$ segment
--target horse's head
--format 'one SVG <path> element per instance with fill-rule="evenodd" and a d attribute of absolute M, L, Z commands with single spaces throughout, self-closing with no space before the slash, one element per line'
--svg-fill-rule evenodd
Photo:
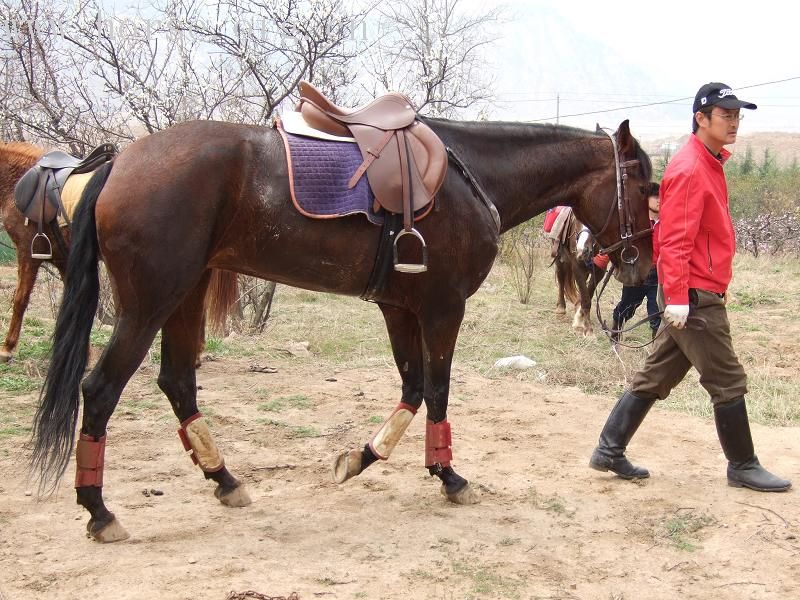
<path fill-rule="evenodd" d="M 630 132 L 629 123 L 626 119 L 612 136 L 607 136 L 617 154 L 610 150 L 592 185 L 586 186 L 584 194 L 576 208 L 584 223 L 588 225 L 601 248 L 600 252 L 608 254 L 612 263 L 616 266 L 616 276 L 624 285 L 639 285 L 648 274 L 652 260 L 652 246 L 647 197 L 652 171 L 650 159 Z"/>

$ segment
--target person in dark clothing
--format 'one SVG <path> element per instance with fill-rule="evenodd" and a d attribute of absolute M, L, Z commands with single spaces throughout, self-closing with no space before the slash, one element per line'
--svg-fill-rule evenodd
<path fill-rule="evenodd" d="M 620 300 L 613 311 L 613 322 L 611 338 L 614 343 L 619 341 L 619 330 L 623 328 L 626 321 L 630 320 L 634 315 L 636 310 L 641 304 L 645 297 L 647 298 L 647 310 L 650 317 L 649 324 L 654 338 L 661 322 L 657 300 L 658 282 L 657 270 L 658 250 L 658 238 L 660 202 L 660 185 L 652 181 L 648 195 L 648 205 L 650 218 L 653 229 L 653 266 L 643 284 L 639 286 L 623 286 Z"/>
<path fill-rule="evenodd" d="M 662 179 L 658 262 L 659 304 L 664 307 L 662 333 L 655 340 L 652 351 L 608 416 L 588 465 L 594 469 L 612 472 L 627 480 L 650 477 L 647 469 L 631 463 L 625 455 L 626 447 L 657 399 L 665 399 L 693 367 L 699 372 L 701 384 L 711 397 L 717 434 L 727 461 L 728 485 L 766 492 L 788 491 L 792 482 L 772 474 L 761 465 L 755 453 L 746 408 L 747 376 L 733 349 L 725 297 L 732 277 L 735 236 L 730 215 L 726 180 L 722 165 L 730 155 L 723 145 L 735 143 L 741 118 L 740 109 L 756 109 L 756 105 L 738 99 L 729 86 L 717 82 L 704 85 L 697 92 L 693 107 L 692 136 L 671 160 Z"/>

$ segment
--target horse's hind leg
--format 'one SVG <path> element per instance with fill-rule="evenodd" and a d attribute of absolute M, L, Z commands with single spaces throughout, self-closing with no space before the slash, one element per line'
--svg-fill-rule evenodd
<path fill-rule="evenodd" d="M 88 510 L 91 516 L 86 529 L 95 540 L 102 542 L 112 542 L 126 539 L 128 534 L 111 512 L 105 506 L 102 495 L 105 444 L 107 424 L 118 402 L 123 389 L 144 358 L 157 331 L 150 319 L 134 319 L 123 315 L 119 316 L 110 342 L 94 369 L 82 384 L 84 405 L 80 437 L 75 451 L 76 463 L 76 491 L 78 503 Z"/>
<path fill-rule="evenodd" d="M 566 314 L 565 287 L 567 274 L 563 264 L 562 264 L 560 255 L 555 258 L 555 273 L 558 289 L 558 294 L 557 303 L 555 311 L 556 315 L 562 315 Z"/>
<path fill-rule="evenodd" d="M 379 304 L 385 319 L 395 361 L 402 380 L 402 394 L 400 403 L 362 450 L 354 449 L 341 451 L 335 459 L 333 467 L 333 477 L 338 484 L 358 474 L 379 459 L 386 460 L 404 433 L 423 401 L 424 380 L 423 373 L 421 334 L 416 316 L 407 310 L 383 304 Z"/>
<path fill-rule="evenodd" d="M 214 494 L 224 505 L 238 507 L 252 503 L 242 484 L 228 470 L 206 423 L 198 409 L 196 398 L 197 392 L 195 371 L 198 351 L 198 337 L 204 325 L 204 298 L 208 280 L 208 275 L 186 298 L 162 327 L 161 366 L 157 384 L 167 396 L 180 423 L 179 436 L 194 463 L 200 467 L 206 479 L 210 479 L 218 483 Z"/>

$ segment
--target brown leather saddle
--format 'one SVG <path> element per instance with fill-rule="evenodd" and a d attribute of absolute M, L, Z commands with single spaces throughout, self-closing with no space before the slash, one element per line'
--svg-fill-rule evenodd
<path fill-rule="evenodd" d="M 417 113 L 406 95 L 394 92 L 379 97 L 364 106 L 348 109 L 334 105 L 308 82 L 300 82 L 300 102 L 297 109 L 310 126 L 330 134 L 355 138 L 364 160 L 348 182 L 353 188 L 365 172 L 378 205 L 387 211 L 403 215 L 403 230 L 395 236 L 393 246 L 395 270 L 410 273 L 424 272 L 427 268 L 427 247 L 424 239 L 413 223 L 427 214 L 446 174 L 448 163 L 446 149 L 439 137 L 425 124 L 417 119 Z M 397 241 L 406 234 L 416 237 L 422 245 L 422 263 L 399 263 L 398 258 Z"/>
<path fill-rule="evenodd" d="M 38 224 L 38 230 L 31 243 L 31 256 L 36 259 L 47 260 L 52 259 L 52 243 L 43 230 L 44 226 L 53 223 L 60 214 L 68 223 L 68 219 L 61 200 L 61 191 L 70 175 L 90 172 L 114 157 L 117 151 L 113 144 L 104 144 L 94 149 L 86 158 L 81 159 L 60 151 L 52 151 L 44 155 L 18 182 L 15 187 L 15 202 L 18 209 L 25 217 Z"/>

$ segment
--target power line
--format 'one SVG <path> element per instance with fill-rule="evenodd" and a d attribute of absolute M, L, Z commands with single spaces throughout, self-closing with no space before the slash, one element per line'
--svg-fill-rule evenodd
<path fill-rule="evenodd" d="M 689 100 L 693 100 L 695 96 L 690 96 L 668 100 L 621 106 L 613 108 L 563 115 L 559 115 L 547 118 L 526 120 L 526 122 L 536 122 L 549 121 L 566 118 L 600 114 L 622 110 L 627 110 L 662 105 L 673 104 Z M 736 90 L 754 88 L 777 84 L 796 80 L 800 80 L 800 75 L 788 78 L 744 86 L 737 87 Z"/>

